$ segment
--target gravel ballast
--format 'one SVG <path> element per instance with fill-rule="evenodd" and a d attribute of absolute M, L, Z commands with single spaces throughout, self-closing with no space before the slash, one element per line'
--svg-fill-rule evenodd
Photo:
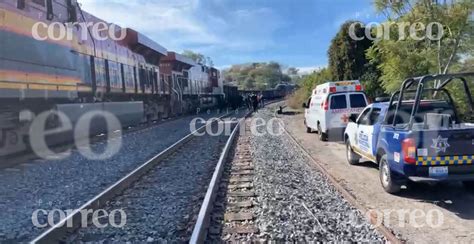
<path fill-rule="evenodd" d="M 76 151 L 72 151 L 70 156 L 62 160 L 37 160 L 24 167 L 0 171 L 0 242 L 28 242 L 46 230 L 46 228 L 36 228 L 32 222 L 32 214 L 39 209 L 50 211 L 55 209 L 66 210 L 78 208 L 87 201 L 152 157 L 168 147 L 186 135 L 190 133 L 189 125 L 194 117 L 186 117 L 143 130 L 123 135 L 122 146 L 119 152 L 109 159 L 97 161 L 87 159 Z M 95 151 L 101 151 L 106 145 L 105 141 L 90 146 Z M 215 114 L 204 114 L 197 117 L 209 118 L 218 116 Z M 45 223 L 45 219 L 40 215 L 40 221 Z"/>
<path fill-rule="evenodd" d="M 317 171 L 311 162 L 286 134 L 278 135 L 265 134 L 261 136 L 251 135 L 251 146 L 256 170 L 254 182 L 259 202 L 256 212 L 257 224 L 260 230 L 259 238 L 266 240 L 298 242 L 319 241 L 341 242 L 345 241 L 354 242 L 383 242 L 384 238 L 367 222 L 362 214 L 348 203 L 321 172 Z M 273 112 L 269 109 L 265 109 L 254 115 L 253 119 L 261 118 L 268 122 L 273 116 Z M 278 123 L 273 123 L 274 132 L 278 131 Z M 266 132 L 266 128 L 263 126 L 258 128 L 259 132 Z"/>
<path fill-rule="evenodd" d="M 105 209 L 109 212 L 121 208 L 127 215 L 126 225 L 122 228 L 115 228 L 110 226 L 103 228 L 90 227 L 81 229 L 74 235 L 69 238 L 68 242 L 121 243 L 139 243 L 148 242 L 161 243 L 165 242 L 178 243 L 189 242 L 202 202 L 223 148 L 228 139 L 228 135 L 214 136 L 205 135 L 196 138 L 186 144 L 171 156 L 162 162 L 141 179 L 135 183 L 120 196 L 113 200 Z"/>

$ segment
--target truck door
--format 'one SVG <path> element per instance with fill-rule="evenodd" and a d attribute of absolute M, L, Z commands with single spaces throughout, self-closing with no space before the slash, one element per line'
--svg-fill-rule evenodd
<path fill-rule="evenodd" d="M 379 118 L 381 112 L 381 108 L 374 108 L 370 107 L 365 109 L 359 118 L 358 123 L 357 144 L 360 150 L 361 150 L 368 155 L 374 155 L 374 151 L 373 149 L 376 142 L 374 141 L 375 137 L 375 133 L 379 130 L 374 127 Z"/>

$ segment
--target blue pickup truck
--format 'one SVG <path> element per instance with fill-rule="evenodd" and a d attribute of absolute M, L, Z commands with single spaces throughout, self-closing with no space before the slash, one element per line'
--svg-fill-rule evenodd
<path fill-rule="evenodd" d="M 406 79 L 400 90 L 392 95 L 389 101 L 379 102 L 372 104 L 365 108 L 361 114 L 352 116 L 344 134 L 348 162 L 352 165 L 357 164 L 361 158 L 365 158 L 379 165 L 380 179 L 382 186 L 386 192 L 394 194 L 400 191 L 401 187 L 409 181 L 462 181 L 466 187 L 474 188 L 474 140 L 473 105 L 472 94 L 468 85 L 473 83 L 474 72 L 462 74 L 437 75 Z M 460 106 L 455 106 L 460 101 L 454 101 L 450 93 L 455 88 L 457 92 L 464 90 L 465 96 Z"/>

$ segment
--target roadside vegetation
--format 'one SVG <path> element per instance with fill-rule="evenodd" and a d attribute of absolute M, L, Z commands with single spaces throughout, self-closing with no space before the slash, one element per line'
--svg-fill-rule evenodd
<path fill-rule="evenodd" d="M 443 1 L 421 0 L 402 0 L 398 1 L 382 0 L 374 0 L 374 8 L 386 17 L 386 22 L 378 26 L 371 26 L 367 32 L 371 38 L 367 38 L 365 27 L 356 20 L 351 20 L 344 23 L 337 34 L 332 40 L 328 52 L 328 67 L 316 71 L 309 75 L 304 76 L 299 82 L 300 89 L 289 99 L 289 105 L 294 108 L 300 108 L 302 103 L 309 97 L 316 85 L 329 81 L 348 80 L 360 80 L 365 87 L 367 94 L 372 98 L 389 94 L 399 89 L 401 82 L 408 77 L 439 73 L 440 74 L 459 72 L 474 72 L 474 4 L 473 0 Z M 405 23 L 419 23 L 413 28 L 416 36 L 426 36 L 426 30 L 420 27 L 427 26 L 436 21 L 442 25 L 442 29 L 433 28 L 433 35 L 440 36 L 439 40 L 410 38 L 410 27 L 402 28 Z M 463 97 L 457 92 L 459 87 L 453 86 L 448 88 L 453 92 L 454 99 L 463 107 Z M 354 32 L 358 38 L 354 40 L 349 34 L 351 24 L 355 25 Z M 384 37 L 376 38 L 379 28 L 385 28 Z M 474 89 L 473 80 L 471 84 Z"/>
<path fill-rule="evenodd" d="M 233 65 L 232 67 L 223 71 L 223 76 L 226 84 L 232 84 L 237 86 L 241 89 L 250 90 L 260 90 L 271 89 L 281 82 L 292 82 L 292 76 L 298 73 L 298 70 L 294 68 L 288 68 L 284 73 L 284 66 L 276 62 L 261 62 L 259 63 L 253 63 Z"/>

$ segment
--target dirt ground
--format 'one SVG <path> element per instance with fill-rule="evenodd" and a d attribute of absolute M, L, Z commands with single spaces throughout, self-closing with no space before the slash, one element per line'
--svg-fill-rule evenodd
<path fill-rule="evenodd" d="M 384 225 L 391 229 L 398 237 L 410 243 L 474 243 L 474 191 L 468 191 L 459 184 L 455 183 L 447 183 L 431 185 L 423 184 L 410 185 L 408 189 L 404 189 L 398 196 L 385 193 L 380 184 L 377 165 L 369 162 L 362 162 L 356 166 L 352 166 L 347 163 L 345 153 L 345 146 L 340 142 L 320 142 L 316 133 L 308 134 L 303 123 L 304 115 L 302 111 L 296 111 L 286 108 L 284 114 L 279 116 L 285 123 L 287 129 L 310 153 L 316 159 L 321 162 L 328 172 L 348 190 L 357 200 L 361 204 L 368 209 L 376 211 L 380 217 L 383 212 Z"/>

